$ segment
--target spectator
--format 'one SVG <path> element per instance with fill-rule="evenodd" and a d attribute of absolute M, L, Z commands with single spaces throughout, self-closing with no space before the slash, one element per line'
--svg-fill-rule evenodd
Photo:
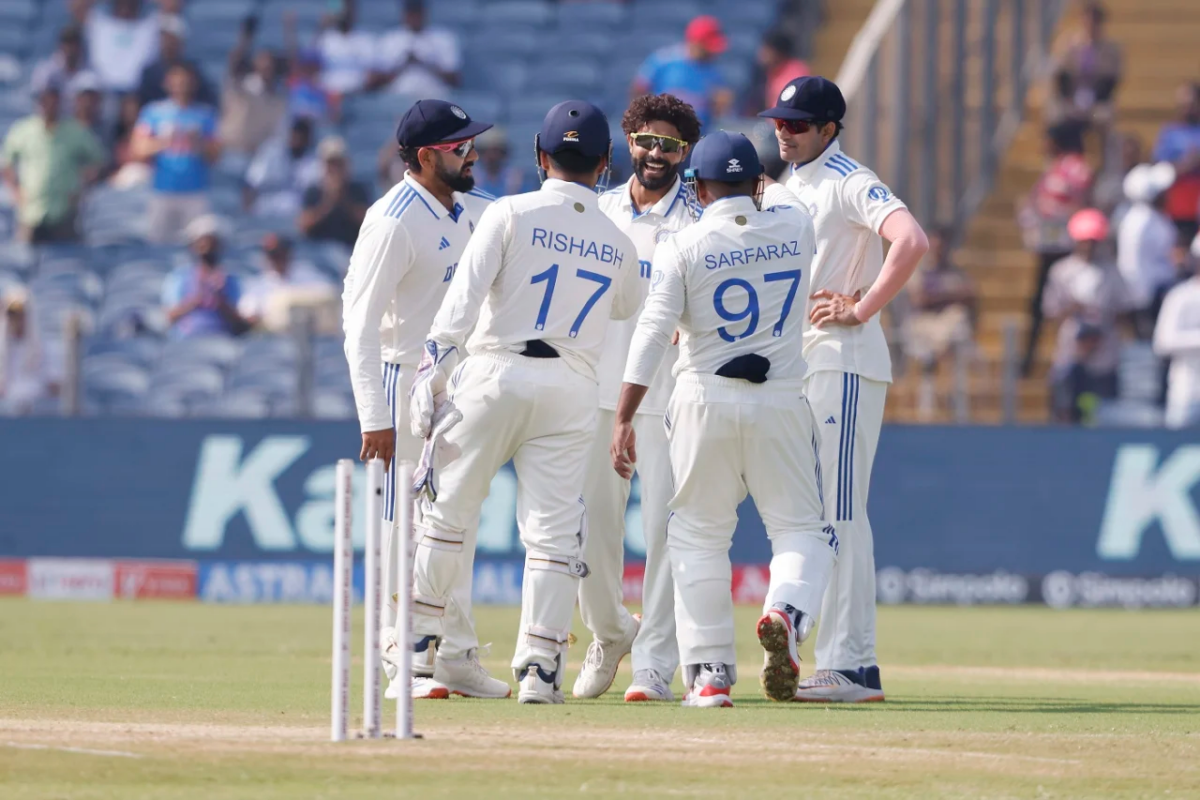
<path fill-rule="evenodd" d="M 75 81 L 75 92 L 72 108 L 72 115 L 81 126 L 90 131 L 107 150 L 111 145 L 111 137 L 108 129 L 103 120 L 103 102 L 98 79 L 94 75 L 90 74 Z"/>
<path fill-rule="evenodd" d="M 1193 241 L 1185 263 L 1189 278 L 1167 292 L 1154 332 L 1154 349 L 1159 356 L 1170 360 L 1166 398 L 1165 423 L 1172 428 L 1194 427 L 1200 424 L 1200 235 Z"/>
<path fill-rule="evenodd" d="M 308 239 L 334 241 L 353 247 L 369 205 L 367 189 L 351 181 L 345 142 L 337 137 L 330 137 L 322 141 L 318 149 L 318 155 L 323 165 L 323 174 L 320 182 L 306 190 L 303 199 L 303 209 L 299 215 L 298 226 Z"/>
<path fill-rule="evenodd" d="M 120 92 L 136 91 L 143 69 L 157 57 L 159 45 L 159 22 L 155 15 L 141 16 L 141 0 L 112 0 L 112 14 L 93 8 L 93 0 L 75 0 L 75 16 L 83 25 L 91 67 L 98 74 L 105 89 Z"/>
<path fill-rule="evenodd" d="M 1083 127 L 1077 122 L 1067 122 L 1048 128 L 1046 143 L 1050 163 L 1018 211 L 1018 221 L 1023 230 L 1026 247 L 1036 254 L 1038 261 L 1037 283 L 1031 305 L 1031 323 L 1022 366 L 1022 374 L 1028 375 L 1032 367 L 1040 334 L 1042 321 L 1043 293 L 1052 265 L 1072 252 L 1072 242 L 1067 230 L 1067 224 L 1072 215 L 1087 204 L 1092 180 L 1092 173 L 1083 156 Z"/>
<path fill-rule="evenodd" d="M 1064 52 L 1056 58 L 1053 70 L 1053 87 L 1047 117 L 1050 122 L 1075 121 L 1095 125 L 1106 131 L 1113 118 L 1113 96 L 1122 76 L 1122 59 L 1120 47 L 1105 35 L 1104 28 L 1106 13 L 1101 3 L 1092 2 L 1087 4 L 1083 12 L 1084 26 Z"/>
<path fill-rule="evenodd" d="M 26 415 L 33 411 L 38 401 L 56 394 L 58 389 L 56 380 L 50 371 L 42 350 L 35 326 L 30 324 L 26 292 L 10 289 L 0 300 L 3 316 L 0 320 L 0 416 Z"/>
<path fill-rule="evenodd" d="M 178 270 L 167 277 L 163 290 L 163 302 L 171 328 L 170 335 L 175 338 L 189 338 L 213 335 L 239 335 L 249 327 L 247 321 L 239 314 L 237 307 L 241 297 L 241 286 L 236 276 L 226 274 L 221 268 L 221 221 L 213 215 L 203 215 L 191 221 L 184 233 L 197 260 L 194 266 Z"/>
<path fill-rule="evenodd" d="M 929 235 L 930 249 L 922 266 L 908 285 L 911 307 L 908 323 L 907 352 L 909 356 L 919 362 L 927 373 L 934 372 L 939 361 L 955 347 L 972 340 L 976 295 L 970 279 L 953 261 L 950 248 L 950 231 L 942 225 L 933 229 Z"/>
<path fill-rule="evenodd" d="M 748 117 L 755 115 L 763 108 L 773 107 L 787 84 L 796 78 L 811 75 L 810 67 L 803 61 L 792 56 L 792 41 L 786 34 L 778 31 L 769 31 L 764 37 L 757 54 L 757 66 L 762 71 L 765 88 L 765 95 L 761 95 L 763 106 L 755 105 L 746 109 Z M 751 102 L 757 103 L 757 98 Z"/>
<path fill-rule="evenodd" d="M 316 50 L 300 50 L 295 60 L 295 68 L 288 84 L 288 109 L 291 116 L 308 118 L 316 122 L 337 122 L 340 117 L 340 98 L 324 89 L 320 82 L 321 66 L 321 56 Z"/>
<path fill-rule="evenodd" d="M 1120 339 L 1118 323 L 1130 308 L 1124 282 L 1115 266 L 1101 251 L 1109 232 L 1109 224 L 1101 211 L 1089 208 L 1077 212 L 1071 217 L 1068 228 L 1075 247 L 1072 253 L 1052 266 L 1044 295 L 1044 313 L 1047 318 L 1061 321 L 1051 378 L 1054 417 L 1057 421 L 1076 423 L 1089 421 L 1098 400 L 1116 398 Z"/>
<path fill-rule="evenodd" d="M 1143 162 L 1143 147 L 1141 139 L 1134 133 L 1122 133 L 1109 136 L 1111 148 L 1115 155 L 1105 159 L 1104 169 L 1096 176 L 1093 189 L 1093 205 L 1109 215 L 1111 226 L 1119 226 L 1120 220 L 1129 207 L 1124 188 L 1124 179 L 1132 169 Z"/>
<path fill-rule="evenodd" d="M 216 95 L 197 63 L 183 57 L 187 32 L 186 22 L 179 16 L 159 16 L 160 38 L 159 57 L 144 68 L 141 74 L 137 93 L 142 106 L 167 98 L 166 76 L 170 69 L 177 64 L 185 64 L 190 67 L 197 80 L 195 99 L 200 103 L 216 106 L 217 100 Z"/>
<path fill-rule="evenodd" d="M 212 107 L 194 102 L 196 79 L 190 67 L 181 63 L 173 66 L 167 74 L 169 99 L 150 104 L 142 110 L 134 133 L 132 149 L 135 157 L 152 163 L 154 197 L 149 208 L 149 238 L 157 243 L 171 241 L 194 220 L 207 213 L 210 165 L 220 157 L 220 145 L 215 135 L 216 121 Z"/>
<path fill-rule="evenodd" d="M 505 130 L 499 127 L 494 127 L 477 137 L 475 147 L 480 157 L 473 170 L 476 188 L 496 197 L 500 197 L 533 190 L 533 186 L 528 172 L 509 162 L 509 147 Z"/>
<path fill-rule="evenodd" d="M 461 82 L 461 58 L 458 37 L 446 28 L 428 27 L 424 0 L 404 0 L 401 27 L 384 34 L 379 41 L 377 71 L 372 74 L 368 84 L 369 88 L 387 87 L 391 92 L 417 97 L 442 98 Z"/>
<path fill-rule="evenodd" d="M 251 163 L 246 174 L 243 192 L 243 207 L 259 216 L 294 217 L 300 212 L 304 193 L 321 179 L 321 166 L 314 154 L 312 124 L 309 119 L 300 118 L 293 121 L 287 141 L 275 140 L 264 147 Z"/>
<path fill-rule="evenodd" d="M 288 315 L 276 313 L 290 299 L 300 296 L 310 296 L 314 293 L 329 294 L 336 293 L 332 282 L 309 262 L 294 259 L 292 241 L 273 232 L 265 236 L 262 242 L 262 270 L 258 277 L 250 281 L 239 305 L 239 313 L 249 323 L 256 326 L 261 325 L 273 330 L 286 328 Z"/>
<path fill-rule="evenodd" d="M 31 85 L 36 86 L 45 86 L 52 82 L 62 86 L 63 98 L 67 103 L 72 104 L 75 96 L 84 84 L 99 87 L 99 76 L 87 66 L 83 46 L 83 33 L 80 27 L 72 25 L 63 29 L 59 36 L 59 46 L 56 52 L 38 64 L 32 74 Z"/>
<path fill-rule="evenodd" d="M 253 156 L 263 144 L 280 133 L 287 115 L 288 98 L 286 89 L 280 79 L 277 56 L 269 50 L 260 50 L 248 59 L 257 25 L 257 18 L 249 17 L 242 22 L 241 34 L 229 57 L 227 72 L 222 86 L 220 128 L 220 139 L 227 150 L 248 157 Z"/>
<path fill-rule="evenodd" d="M 1131 304 L 1135 310 L 1138 332 L 1143 339 L 1150 339 L 1163 297 L 1175 282 L 1176 272 L 1173 251 L 1177 235 L 1175 227 L 1163 212 L 1167 190 L 1174 180 L 1174 168 L 1166 162 L 1156 165 L 1139 165 L 1130 171 L 1124 182 L 1125 192 L 1131 204 L 1118 227 L 1117 240 L 1117 266 L 1127 285 Z"/>
<path fill-rule="evenodd" d="M 700 16 L 693 19 L 686 28 L 684 43 L 663 48 L 650 56 L 641 66 L 632 86 L 632 96 L 669 93 L 692 105 L 704 126 L 726 114 L 731 108 L 733 95 L 713 60 L 727 49 L 727 41 L 718 20 L 711 16 Z"/>
<path fill-rule="evenodd" d="M 1154 161 L 1169 161 L 1175 166 L 1176 179 L 1168 193 L 1165 211 L 1178 228 L 1180 241 L 1188 242 L 1195 238 L 1200 227 L 1200 137 L 1200 82 L 1181 86 L 1177 93 L 1178 117 L 1177 122 L 1169 123 L 1161 129 L 1152 154 Z"/>
<path fill-rule="evenodd" d="M 141 111 L 141 107 L 135 94 L 130 93 L 121 98 L 118 108 L 118 115 L 113 134 L 113 165 L 115 171 L 110 180 L 114 188 L 125 189 L 148 184 L 152 178 L 153 172 L 147 164 L 135 157 L 132 144 L 134 134 Z"/>
<path fill-rule="evenodd" d="M 365 89 L 375 56 L 375 40 L 370 32 L 355 29 L 356 13 L 354 0 L 341 0 L 333 4 L 339 9 L 323 20 L 323 29 L 316 41 L 322 64 L 321 84 L 326 90 L 340 96 L 356 93 Z"/>
<path fill-rule="evenodd" d="M 19 238 L 33 243 L 77 240 L 76 219 L 79 202 L 83 189 L 97 177 L 106 159 L 103 146 L 93 134 L 73 119 L 62 114 L 62 95 L 60 86 L 53 82 L 39 88 L 37 113 L 16 122 L 9 130 L 0 157 L 4 178 L 17 207 Z"/>

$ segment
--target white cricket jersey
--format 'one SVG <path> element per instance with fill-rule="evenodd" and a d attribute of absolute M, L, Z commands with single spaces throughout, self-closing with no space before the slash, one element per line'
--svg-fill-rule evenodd
<path fill-rule="evenodd" d="M 593 380 L 610 319 L 625 319 L 635 314 L 644 296 L 636 249 L 628 237 L 600 211 L 597 193 L 586 186 L 548 178 L 540 190 L 502 198 L 488 207 L 460 260 L 460 267 L 436 316 L 429 337 L 444 348 L 458 347 L 461 352 L 469 335 L 471 354 L 490 351 L 521 352 L 529 340 L 541 340 L 555 348 L 569 367 Z"/>
<path fill-rule="evenodd" d="M 880 274 L 883 262 L 883 246 L 879 231 L 885 219 L 893 212 L 906 207 L 872 171 L 844 155 L 835 139 L 818 158 L 806 164 L 793 167 L 786 186 L 811 214 L 816 230 L 817 252 L 812 271 L 811 292 L 826 290 L 852 296 L 858 291 L 867 292 Z M 805 336 L 804 355 L 810 371 L 832 370 L 855 374 L 881 382 L 891 382 L 891 360 L 878 313 L 864 324 L 852 327 L 828 325 L 822 328 L 810 327 Z"/>
<path fill-rule="evenodd" d="M 750 197 L 729 197 L 707 206 L 700 221 L 666 240 L 655 253 L 649 298 L 637 326 L 623 381 L 648 386 L 677 327 L 681 331 L 680 354 L 673 371 L 676 376 L 686 373 L 711 375 L 736 356 L 757 354 L 771 361 L 767 381 L 804 379 L 803 334 L 808 326 L 805 301 L 809 293 L 811 267 L 814 262 L 815 236 L 812 220 L 800 206 L 781 205 L 759 211 Z"/>
<path fill-rule="evenodd" d="M 485 209 L 494 198 L 478 190 L 454 194 L 455 210 L 449 211 L 407 172 L 404 178 L 368 209 L 352 254 L 343 292 L 343 321 L 345 346 L 359 419 L 363 431 L 387 429 L 393 425 L 382 383 L 382 362 L 417 367 L 432 320 L 447 291 L 460 258 Z"/>
<path fill-rule="evenodd" d="M 600 208 L 633 242 L 637 250 L 640 276 L 648 287 L 654 253 L 657 245 L 675 232 L 693 223 L 683 183 L 679 177 L 659 202 L 639 214 L 635 209 L 630 192 L 635 176 L 627 183 L 600 196 Z M 598 369 L 600 408 L 615 411 L 624 371 L 637 321 L 636 316 L 614 323 L 609 327 Z M 637 413 L 661 415 L 665 413 L 674 382 L 670 367 L 674 364 L 678 350 L 672 346 L 666 357 L 668 364 L 659 370 Z"/>
<path fill-rule="evenodd" d="M 1166 295 L 1154 330 L 1154 348 L 1158 355 L 1171 358 L 1168 376 L 1167 405 L 1169 413 L 1172 408 L 1184 408 L 1200 403 L 1200 279 L 1193 278 L 1173 288 Z"/>

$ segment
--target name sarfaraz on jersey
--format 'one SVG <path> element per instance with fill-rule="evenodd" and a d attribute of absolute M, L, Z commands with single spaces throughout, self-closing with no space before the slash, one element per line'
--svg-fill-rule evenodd
<path fill-rule="evenodd" d="M 711 270 L 738 265 L 747 265 L 757 262 L 797 256 L 801 255 L 798 240 L 793 240 L 789 242 L 782 242 L 777 245 L 770 245 L 718 253 L 707 253 L 704 258 L 706 268 Z"/>
<path fill-rule="evenodd" d="M 585 258 L 590 258 L 606 264 L 614 264 L 620 266 L 623 262 L 623 254 L 611 245 L 574 237 L 563 233 L 559 233 L 540 228 L 533 228 L 531 245 L 540 246 L 554 251 L 576 255 Z"/>

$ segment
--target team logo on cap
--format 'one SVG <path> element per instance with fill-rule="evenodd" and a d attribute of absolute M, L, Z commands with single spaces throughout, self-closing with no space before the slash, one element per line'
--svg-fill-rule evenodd
<path fill-rule="evenodd" d="M 459 107 L 455 105 L 451 105 L 450 108 L 451 112 L 457 117 L 461 119 L 466 120 L 468 116 L 464 110 Z"/>
<path fill-rule="evenodd" d="M 796 87 L 790 84 L 784 88 L 780 96 L 780 102 L 787 102 L 796 94 Z"/>
<path fill-rule="evenodd" d="M 740 173 L 744 170 L 740 163 L 739 159 L 734 158 L 729 160 L 726 170 L 727 174 Z"/>
<path fill-rule="evenodd" d="M 579 143 L 579 135 L 578 131 L 571 130 L 564 133 L 562 141 L 565 142 L 570 142 Z"/>

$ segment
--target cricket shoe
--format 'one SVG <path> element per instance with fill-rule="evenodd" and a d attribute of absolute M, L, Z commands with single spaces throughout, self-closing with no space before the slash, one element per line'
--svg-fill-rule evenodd
<path fill-rule="evenodd" d="M 411 659 L 412 675 L 410 683 L 410 690 L 414 699 L 446 699 L 451 695 L 446 686 L 434 680 L 432 676 L 435 668 L 436 636 L 423 636 L 415 643 Z M 399 698 L 399 693 L 404 690 L 404 682 L 397 679 L 400 663 L 400 652 L 393 630 L 389 628 L 382 632 L 381 641 L 385 644 L 381 656 L 389 682 L 385 695 L 385 699 L 394 700 Z"/>
<path fill-rule="evenodd" d="M 642 670 L 635 670 L 632 684 L 626 689 L 624 697 L 625 702 L 674 701 L 674 696 L 668 684 L 656 669 L 644 669 Z"/>
<path fill-rule="evenodd" d="M 556 671 L 546 672 L 538 662 L 526 666 L 524 677 L 520 678 L 518 697 L 518 703 L 523 704 L 562 704 L 566 701 L 563 692 L 555 686 Z"/>
<path fill-rule="evenodd" d="M 511 696 L 511 687 L 505 682 L 491 677 L 479 662 L 477 648 L 472 648 L 462 658 L 452 659 L 439 656 L 436 661 L 433 677 L 440 684 L 446 687 L 450 693 L 464 697 L 486 699 L 503 699 Z"/>
<path fill-rule="evenodd" d="M 756 629 L 759 640 L 765 652 L 765 663 L 759 678 L 766 698 L 781 702 L 791 701 L 796 695 L 800 677 L 800 657 L 798 651 L 797 619 L 803 630 L 803 613 L 786 604 L 777 603 L 757 623 Z"/>
<path fill-rule="evenodd" d="M 722 708 L 734 706 L 730 696 L 732 681 L 725 664 L 701 664 L 695 677 L 682 703 L 683 707 Z"/>
<path fill-rule="evenodd" d="M 881 702 L 886 698 L 878 683 L 878 674 L 877 667 L 874 675 L 876 687 L 867 684 L 867 670 L 861 667 L 857 670 L 818 670 L 811 676 L 800 683 L 793 699 L 798 702 L 821 703 L 850 703 Z"/>
<path fill-rule="evenodd" d="M 640 627 L 641 615 L 633 615 L 634 624 L 625 637 L 616 642 L 604 643 L 594 639 L 589 646 L 579 675 L 574 684 L 572 693 L 575 698 L 598 698 L 610 689 L 615 679 L 619 666 L 624 657 L 629 654 Z"/>

